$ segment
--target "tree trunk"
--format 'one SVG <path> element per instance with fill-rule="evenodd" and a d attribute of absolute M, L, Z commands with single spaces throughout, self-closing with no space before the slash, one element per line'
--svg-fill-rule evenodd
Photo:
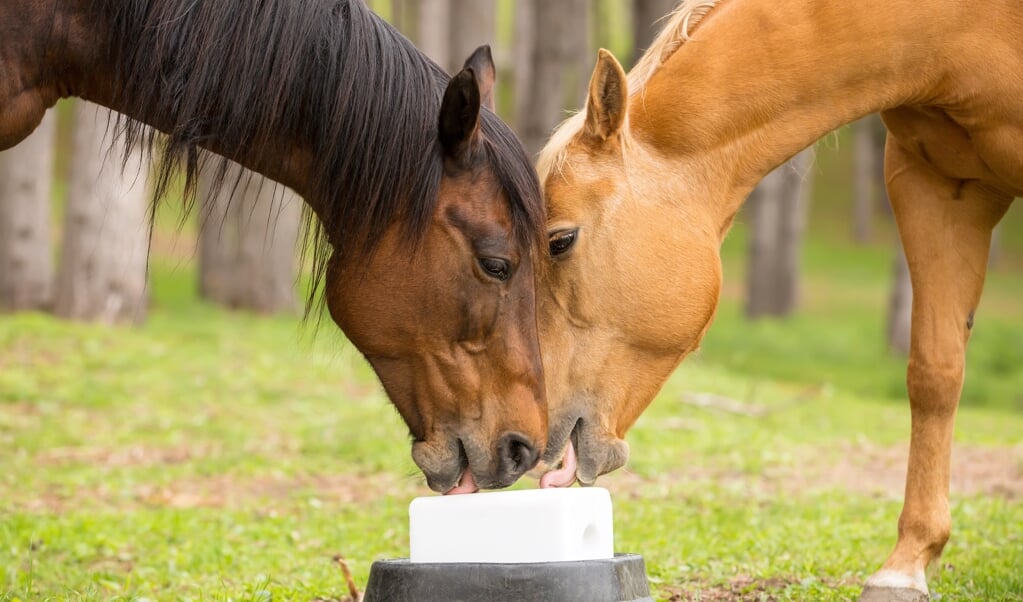
<path fill-rule="evenodd" d="M 901 242 L 897 239 L 893 271 L 894 279 L 889 302 L 889 311 L 887 329 L 887 336 L 889 347 L 894 351 L 907 356 L 910 348 L 911 319 L 913 292 L 906 258 Z"/>
<path fill-rule="evenodd" d="M 597 55 L 597 49 L 594 43 L 596 33 L 594 24 L 595 12 L 592 0 L 581 0 L 577 2 L 576 12 L 577 27 L 570 30 L 572 37 L 566 41 L 574 51 L 576 65 L 568 75 L 571 77 L 565 109 L 573 110 L 584 105 L 588 96 L 589 80 L 592 74 Z M 564 109 L 558 120 L 567 116 Z"/>
<path fill-rule="evenodd" d="M 537 3 L 532 7 L 533 26 L 532 30 L 534 42 L 530 59 L 532 76 L 531 86 L 516 89 L 516 94 L 525 99 L 520 105 L 522 111 L 517 117 L 521 138 L 528 153 L 533 154 L 539 151 L 553 129 L 564 117 L 566 108 L 580 106 L 586 99 L 578 97 L 585 88 L 595 59 L 588 61 L 589 67 L 584 73 L 580 65 L 581 51 L 579 47 L 583 39 L 588 40 L 588 32 L 584 35 L 579 35 L 579 15 L 586 14 L 587 0 L 559 0 L 541 5 Z"/>
<path fill-rule="evenodd" d="M 632 64 L 634 65 L 638 60 L 651 45 L 654 39 L 664 25 L 664 17 L 670 13 L 676 6 L 676 0 L 632 0 L 633 51 Z"/>
<path fill-rule="evenodd" d="M 50 111 L 33 133 L 16 147 L 0 153 L 0 312 L 39 309 L 47 307 L 52 302 L 53 265 L 50 232 L 50 216 L 51 188 L 54 175 L 55 112 Z"/>
<path fill-rule="evenodd" d="M 810 171 L 813 155 L 812 147 L 800 153 L 787 163 L 768 174 L 754 192 L 748 204 L 750 227 L 746 316 L 752 319 L 767 316 L 783 317 L 792 313 L 798 304 L 800 289 L 800 264 L 801 246 L 811 190 Z"/>
<path fill-rule="evenodd" d="M 886 201 L 884 173 L 884 158 L 885 130 L 878 116 L 874 114 L 859 120 L 852 125 L 854 153 L 854 202 L 853 237 L 858 244 L 867 244 L 872 236 L 872 226 L 876 208 Z"/>
<path fill-rule="evenodd" d="M 453 74 L 459 71 L 475 49 L 482 45 L 494 43 L 496 28 L 496 0 L 449 0 L 451 4 L 450 15 L 450 52 L 447 66 L 449 73 Z"/>
<path fill-rule="evenodd" d="M 532 92 L 534 84 L 534 69 L 533 54 L 536 42 L 535 20 L 534 13 L 537 8 L 537 0 L 517 0 L 515 4 L 513 42 L 512 46 L 514 57 L 513 89 L 514 95 L 513 119 L 517 133 L 521 136 L 525 129 L 525 123 L 526 117 L 533 103 Z"/>
<path fill-rule="evenodd" d="M 265 313 L 291 312 L 296 310 L 297 244 L 301 221 L 301 198 L 282 186 L 232 164 L 221 183 L 215 182 L 213 165 L 201 173 L 199 190 L 200 208 L 199 264 L 200 294 L 205 298 L 232 309 L 245 309 Z"/>
<path fill-rule="evenodd" d="M 418 45 L 418 12 L 419 4 L 418 0 L 391 0 L 390 5 L 390 23 L 407 37 Z"/>
<path fill-rule="evenodd" d="M 123 148 L 117 143 L 111 150 L 108 143 L 111 131 L 108 127 L 109 111 L 79 100 L 75 108 L 75 127 L 61 259 L 54 312 L 61 317 L 107 323 L 141 322 L 145 316 L 147 297 L 147 266 L 150 225 L 146 167 L 139 151 L 132 151 L 122 170 Z"/>
<path fill-rule="evenodd" d="M 420 50 L 432 59 L 444 69 L 448 69 L 452 57 L 450 42 L 451 6 L 452 0 L 422 0 L 419 4 L 418 25 L 415 41 Z"/>
<path fill-rule="evenodd" d="M 622 18 L 617 9 L 619 8 L 617 0 L 591 0 L 591 28 L 594 46 L 598 48 L 610 48 L 614 45 L 615 35 L 622 26 Z M 625 17 L 628 21 L 628 26 L 631 32 L 634 9 L 630 2 Z"/>

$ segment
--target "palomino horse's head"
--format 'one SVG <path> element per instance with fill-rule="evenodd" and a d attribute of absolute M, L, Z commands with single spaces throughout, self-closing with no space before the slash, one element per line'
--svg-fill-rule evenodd
<path fill-rule="evenodd" d="M 547 420 L 544 386 L 536 326 L 534 264 L 541 238 L 542 204 L 539 187 L 531 162 L 510 130 L 485 107 L 493 108 L 494 69 L 488 50 L 480 49 L 448 84 L 437 120 L 443 168 L 436 204 L 418 244 L 411 245 L 400 223 L 389 229 L 363 265 L 353 268 L 336 254 L 327 272 L 327 304 L 333 318 L 372 365 L 413 436 L 413 459 L 425 474 L 430 488 L 440 492 L 463 492 L 508 486 L 535 465 L 546 444 Z M 423 160 L 409 155 L 400 161 Z M 523 217 L 523 207 L 534 213 Z"/>
<path fill-rule="evenodd" d="M 685 174 L 665 172 L 661 161 L 630 135 L 627 115 L 629 99 L 626 75 L 612 55 L 602 50 L 591 81 L 586 109 L 561 126 L 540 156 L 539 169 L 547 205 L 551 263 L 539 272 L 538 309 L 549 409 L 550 433 L 544 463 L 548 469 L 564 459 L 563 469 L 545 474 L 542 485 L 566 485 L 576 480 L 590 485 L 599 475 L 623 466 L 629 454 L 624 435 L 684 356 L 696 347 L 714 315 L 720 287 L 719 233 L 703 213 L 702 204 L 687 191 L 695 189 Z M 566 451 L 573 447 L 579 465 Z M 630 99 L 642 103 L 642 95 Z"/>

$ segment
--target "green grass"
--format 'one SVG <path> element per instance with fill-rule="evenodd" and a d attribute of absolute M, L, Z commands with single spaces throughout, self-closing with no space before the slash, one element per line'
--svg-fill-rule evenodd
<path fill-rule="evenodd" d="M 220 310 L 197 300 L 190 260 L 158 256 L 153 265 L 153 308 L 148 324 L 134 330 L 64 323 L 39 313 L 0 318 L 0 447 L 11 452 L 0 456 L 0 600 L 336 600 L 345 589 L 332 555 L 348 557 L 358 584 L 365 584 L 372 560 L 407 555 L 407 502 L 428 492 L 408 456 L 406 432 L 364 362 L 327 321 L 316 335 L 292 317 L 266 318 Z M 725 250 L 729 295 L 701 353 L 681 368 L 628 437 L 634 451 L 627 470 L 604 480 L 616 503 L 616 549 L 644 554 L 656 598 L 726 594 L 741 599 L 851 599 L 894 544 L 909 415 L 902 398 L 903 360 L 889 355 L 880 341 L 888 258 L 883 246 L 861 249 L 811 236 L 808 246 L 806 311 L 789 320 L 747 324 L 740 316 L 742 226 Z M 1018 484 L 1023 467 L 1019 330 L 1010 319 L 1021 286 L 1018 277 L 996 271 L 972 346 L 970 383 L 957 428 L 957 469 L 975 481 L 953 491 L 954 536 L 930 584 L 946 600 L 1018 600 L 1023 590 L 1023 511 Z M 769 410 L 758 418 L 702 409 L 680 401 L 693 390 L 727 396 Z"/>
<path fill-rule="evenodd" d="M 372 560 L 407 555 L 407 503 L 428 492 L 409 457 L 406 430 L 358 354 L 327 320 L 317 332 L 294 317 L 266 318 L 220 310 L 197 299 L 190 247 L 195 222 L 186 219 L 175 251 L 177 208 L 169 202 L 158 211 L 150 320 L 138 329 L 114 329 L 62 322 L 38 313 L 0 317 L 0 450 L 0 536 L 0 600 L 336 600 L 346 591 L 333 555 L 348 558 L 357 584 L 365 585 Z M 633 451 L 628 468 L 602 480 L 615 499 L 617 550 L 644 554 L 656 599 L 849 600 L 894 544 L 909 427 L 904 381 L 905 360 L 886 351 L 882 336 L 890 271 L 892 226 L 879 217 L 876 243 L 860 248 L 848 241 L 847 161 L 830 144 L 817 155 L 820 174 L 805 251 L 803 304 L 795 317 L 749 323 L 741 315 L 745 246 L 743 216 L 723 249 L 726 279 L 722 308 L 700 352 L 682 366 L 628 436 Z M 1016 207 L 1005 220 L 1001 260 L 992 269 L 971 342 L 967 381 L 957 425 L 952 494 L 953 538 L 929 583 L 942 600 L 1023 600 L 1023 444 L 1023 329 L 1020 324 L 1023 213 Z M 730 414 L 682 402 L 688 392 L 713 392 L 762 409 L 761 417 Z"/>
<path fill-rule="evenodd" d="M 197 300 L 190 258 L 157 253 L 153 265 L 153 307 L 147 324 L 134 330 L 65 323 L 37 313 L 0 318 L 0 530 L 0 600 L 338 600 L 345 585 L 331 558 L 338 553 L 349 559 L 357 584 L 364 585 L 372 560 L 407 555 L 407 503 L 428 492 L 409 457 L 405 430 L 365 363 L 326 320 L 317 335 L 293 317 L 265 318 L 223 311 Z M 615 499 L 616 549 L 644 554 L 656 598 L 849 600 L 893 546 L 909 428 L 902 359 L 887 352 L 882 336 L 891 257 L 891 225 L 878 218 L 876 243 L 861 248 L 848 242 L 848 167 L 839 134 L 819 151 L 817 192 L 806 246 L 803 308 L 792 318 L 749 323 L 740 316 L 746 232 L 741 219 L 724 247 L 726 291 L 720 313 L 701 350 L 677 372 L 628 437 L 633 451 L 628 468 L 603 480 Z M 1023 288 L 1023 208 L 1016 206 L 1005 220 L 1001 261 L 992 269 L 971 342 L 967 381 L 957 425 L 952 498 L 953 538 L 929 583 L 942 600 L 1023 600 L 1023 369 L 1023 329 L 1019 321 Z M 758 418 L 684 404 L 686 392 L 710 392 L 765 409 Z M 180 221 L 169 203 L 158 214 L 165 225 Z M 184 237 L 194 236 L 194 223 L 185 221 Z"/>

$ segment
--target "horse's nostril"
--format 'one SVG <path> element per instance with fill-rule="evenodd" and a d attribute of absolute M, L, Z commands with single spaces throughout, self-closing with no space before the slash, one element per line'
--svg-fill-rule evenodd
<path fill-rule="evenodd" d="M 508 477 L 517 478 L 532 468 L 537 463 L 539 454 L 527 437 L 517 433 L 507 433 L 500 440 L 498 454 L 501 472 Z"/>

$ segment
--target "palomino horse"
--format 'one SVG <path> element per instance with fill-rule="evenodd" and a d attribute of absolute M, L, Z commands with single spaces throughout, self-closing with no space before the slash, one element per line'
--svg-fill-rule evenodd
<path fill-rule="evenodd" d="M 543 205 L 534 169 L 514 134 L 492 113 L 494 68 L 487 48 L 476 51 L 464 70 L 451 79 L 359 0 L 3 0 L 0 4 L 0 150 L 28 136 L 59 97 L 79 96 L 123 113 L 118 131 L 130 141 L 161 149 L 158 194 L 166 189 L 177 167 L 184 166 L 188 188 L 194 189 L 200 146 L 212 150 L 293 188 L 303 196 L 317 219 L 322 242 L 314 257 L 318 281 L 333 319 L 371 363 L 411 432 L 413 457 L 433 490 L 448 492 L 509 485 L 534 465 L 546 441 L 546 404 L 536 328 L 533 259 L 542 247 Z M 143 133 L 146 123 L 168 134 L 160 140 Z"/>
<path fill-rule="evenodd" d="M 539 169 L 546 196 L 552 264 L 541 277 L 539 312 L 551 427 L 545 462 L 549 467 L 565 457 L 563 467 L 544 476 L 547 486 L 587 482 L 624 464 L 629 450 L 621 439 L 681 360 L 698 346 L 715 313 L 721 284 L 720 243 L 747 194 L 770 170 L 833 129 L 879 110 L 889 130 L 886 155 L 887 184 L 911 271 L 914 296 L 908 382 L 912 428 L 905 498 L 895 549 L 864 589 L 864 599 L 926 599 L 925 567 L 939 555 L 951 532 L 948 499 L 951 436 L 964 374 L 964 356 L 984 278 L 991 232 L 1023 186 L 1023 11 L 1015 0 L 968 3 L 937 0 L 867 0 L 859 2 L 768 0 L 687 1 L 671 16 L 664 30 L 628 77 L 611 54 L 601 51 L 592 79 L 586 109 L 561 126 L 540 156 Z"/>

